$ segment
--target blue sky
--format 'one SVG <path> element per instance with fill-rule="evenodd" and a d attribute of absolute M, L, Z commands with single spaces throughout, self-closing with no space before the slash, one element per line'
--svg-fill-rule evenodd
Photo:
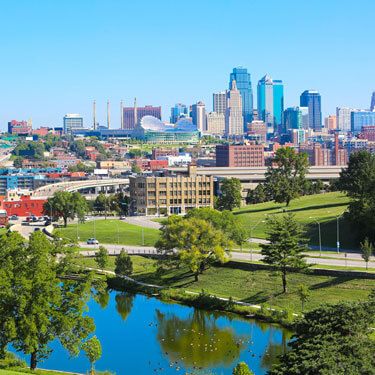
<path fill-rule="evenodd" d="M 156 0 L 0 0 L 0 128 L 4 129 L 9 119 L 33 119 L 34 126 L 61 126 L 64 113 L 81 113 L 91 125 L 92 100 L 96 98 L 99 122 L 105 124 L 106 99 L 111 100 L 113 127 L 118 127 L 120 119 L 119 103 L 122 98 L 128 106 L 136 95 L 139 105 L 151 104 L 162 105 L 164 119 L 169 117 L 170 106 L 177 102 L 189 104 L 202 99 L 211 110 L 212 92 L 227 88 L 230 70 L 237 65 L 247 67 L 252 77 L 254 94 L 257 81 L 266 73 L 285 82 L 285 106 L 298 105 L 300 93 L 306 89 L 318 89 L 321 93 L 324 114 L 333 113 L 337 105 L 369 108 L 370 94 L 375 88 L 375 49 L 374 26 L 375 0 L 365 0 Z"/>

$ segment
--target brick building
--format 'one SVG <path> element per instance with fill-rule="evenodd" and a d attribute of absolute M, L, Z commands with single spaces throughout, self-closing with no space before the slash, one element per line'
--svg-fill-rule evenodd
<path fill-rule="evenodd" d="M 253 143 L 245 145 L 216 145 L 216 167 L 259 167 L 264 166 L 264 149 L 263 145 Z"/>
<path fill-rule="evenodd" d="M 25 121 L 21 121 L 13 120 L 9 122 L 8 123 L 8 133 L 12 134 L 13 135 L 27 135 L 31 134 L 32 130 L 32 126 L 31 122 Z"/>
<path fill-rule="evenodd" d="M 177 148 L 153 148 L 152 151 L 152 159 L 155 160 L 156 160 L 162 157 L 171 156 L 178 156 L 179 154 L 179 152 Z"/>

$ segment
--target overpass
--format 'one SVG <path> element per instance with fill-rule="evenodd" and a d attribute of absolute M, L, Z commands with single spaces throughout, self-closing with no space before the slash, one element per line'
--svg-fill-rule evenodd
<path fill-rule="evenodd" d="M 58 191 L 67 191 L 72 192 L 84 190 L 94 190 L 95 195 L 101 190 L 107 191 L 108 188 L 117 190 L 118 189 L 123 189 L 129 185 L 129 179 L 125 178 L 121 179 L 113 179 L 91 180 L 69 181 L 60 182 L 48 185 L 43 186 L 35 190 L 33 197 L 44 198 L 52 197 L 54 193 Z"/>

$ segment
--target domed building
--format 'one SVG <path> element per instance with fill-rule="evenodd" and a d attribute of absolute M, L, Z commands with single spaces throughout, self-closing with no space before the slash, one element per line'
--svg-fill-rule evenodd
<path fill-rule="evenodd" d="M 200 133 L 192 122 L 184 118 L 180 119 L 176 124 L 167 124 L 153 116 L 144 116 L 138 123 L 135 129 L 134 136 L 137 138 L 149 143 L 191 143 L 198 142 L 200 135 Z"/>

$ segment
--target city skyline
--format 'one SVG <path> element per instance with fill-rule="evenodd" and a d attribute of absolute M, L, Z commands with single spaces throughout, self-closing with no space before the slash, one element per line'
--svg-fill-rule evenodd
<path fill-rule="evenodd" d="M 161 106 L 163 119 L 167 120 L 174 103 L 192 104 L 202 100 L 207 106 L 207 112 L 211 111 L 212 94 L 227 89 L 229 73 L 236 67 L 243 66 L 251 76 L 253 93 L 257 81 L 266 74 L 280 78 L 285 86 L 285 108 L 298 105 L 300 93 L 306 90 L 317 90 L 321 94 L 323 117 L 335 113 L 336 106 L 367 109 L 375 86 L 375 79 L 371 80 L 372 62 L 375 58 L 372 36 L 361 26 L 370 22 L 375 4 L 369 0 L 361 0 L 355 4 L 334 0 L 327 4 L 323 0 L 303 5 L 304 12 L 309 14 L 308 18 L 296 18 L 293 10 L 297 2 L 293 0 L 281 3 L 271 0 L 258 4 L 238 0 L 231 3 L 220 1 L 202 4 L 195 0 L 189 2 L 192 7 L 199 4 L 202 17 L 196 20 L 196 30 L 180 28 L 180 18 L 172 16 L 181 10 L 187 11 L 184 2 L 172 8 L 170 1 L 153 2 L 144 0 L 136 4 L 124 4 L 113 1 L 66 1 L 58 5 L 42 0 L 35 4 L 24 1 L 2 5 L 0 40 L 5 58 L 1 60 L 2 84 L 0 90 L 0 128 L 5 129 L 8 121 L 33 119 L 35 126 L 61 126 L 65 113 L 81 113 L 86 125 L 91 124 L 93 99 L 97 104 L 97 119 L 101 126 L 106 124 L 106 100 L 112 103 L 111 128 L 119 128 L 120 122 L 119 104 L 122 99 L 125 107 L 132 106 L 134 97 L 138 98 L 139 106 L 151 105 Z M 179 52 L 173 46 L 177 40 L 184 40 L 189 46 L 189 52 Z M 366 48 L 366 59 L 346 52 L 356 48 Z M 235 19 L 226 17 L 229 11 L 240 5 L 242 10 Z M 126 14 L 142 14 L 141 28 Z M 256 15 L 267 13 L 267 28 L 262 27 L 265 21 Z M 319 54 L 300 53 L 318 47 Z M 350 22 L 351 28 L 339 27 L 343 21 Z M 308 31 L 314 29 L 314 33 L 300 33 L 301 26 Z M 223 49 L 224 42 L 231 42 L 228 50 Z M 212 38 L 212 29 L 219 30 L 216 37 Z M 199 37 L 201 43 L 192 43 Z M 367 12 L 357 12 L 359 7 Z M 273 54 L 267 53 L 271 47 Z"/>

